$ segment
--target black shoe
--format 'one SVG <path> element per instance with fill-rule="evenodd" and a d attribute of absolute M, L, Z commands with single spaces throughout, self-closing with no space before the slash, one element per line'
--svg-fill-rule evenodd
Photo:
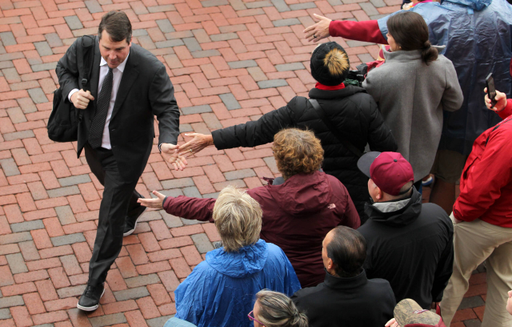
<path fill-rule="evenodd" d="M 140 216 L 146 209 L 146 207 L 140 205 L 134 209 L 130 210 L 127 215 L 125 219 L 125 222 L 123 234 L 124 237 L 131 235 L 135 230 L 136 228 L 137 222 Z"/>
<path fill-rule="evenodd" d="M 105 291 L 103 284 L 95 287 L 88 285 L 84 291 L 77 304 L 77 308 L 81 310 L 90 312 L 91 311 L 95 311 L 99 306 L 99 302 Z"/>

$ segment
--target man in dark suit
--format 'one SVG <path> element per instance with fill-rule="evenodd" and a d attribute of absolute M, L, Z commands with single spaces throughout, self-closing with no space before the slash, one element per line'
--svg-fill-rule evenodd
<path fill-rule="evenodd" d="M 78 128 L 78 157 L 84 148 L 86 157 L 91 170 L 104 186 L 103 197 L 100 208 L 98 228 L 89 270 L 89 279 L 86 288 L 77 305 L 80 310 L 93 311 L 98 308 L 99 301 L 104 292 L 104 283 L 109 269 L 121 250 L 123 237 L 131 234 L 135 229 L 137 220 L 144 210 L 136 201 L 141 195 L 135 191 L 135 186 L 144 169 L 151 151 L 154 135 L 154 115 L 159 121 L 159 148 L 164 159 L 175 166 L 178 165 L 176 145 L 179 132 L 179 111 L 174 95 L 174 89 L 164 66 L 154 55 L 131 42 L 132 26 L 125 13 L 112 11 L 102 17 L 95 44 L 89 86 L 90 90 L 79 86 L 84 77 L 78 68 L 79 56 L 83 53 L 81 38 L 77 40 L 59 61 L 56 70 L 63 93 L 83 115 Z"/>

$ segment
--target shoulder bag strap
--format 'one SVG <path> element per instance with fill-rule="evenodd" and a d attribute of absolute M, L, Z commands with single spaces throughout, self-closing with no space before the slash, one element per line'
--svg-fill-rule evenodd
<path fill-rule="evenodd" d="M 343 137 L 339 131 L 330 120 L 327 119 L 323 110 L 316 99 L 308 99 L 320 117 L 324 123 L 342 144 L 354 154 L 359 158 L 364 154 L 352 144 Z"/>

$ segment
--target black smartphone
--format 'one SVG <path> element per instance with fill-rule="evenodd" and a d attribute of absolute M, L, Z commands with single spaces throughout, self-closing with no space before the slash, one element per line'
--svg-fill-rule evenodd
<path fill-rule="evenodd" d="M 488 96 L 491 101 L 492 106 L 493 108 L 496 104 L 497 103 L 495 99 L 496 95 L 496 91 L 493 77 L 491 72 L 487 77 L 486 80 L 487 88 L 487 92 Z"/>

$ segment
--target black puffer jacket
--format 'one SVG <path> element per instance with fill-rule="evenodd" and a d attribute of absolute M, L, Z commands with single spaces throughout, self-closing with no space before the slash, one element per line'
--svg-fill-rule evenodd
<path fill-rule="evenodd" d="M 364 204 L 369 198 L 367 187 L 368 178 L 358 170 L 357 165 L 358 158 L 343 145 L 324 123 L 310 103 L 307 98 L 296 96 L 286 106 L 263 115 L 259 120 L 229 127 L 212 132 L 214 143 L 217 149 L 226 149 L 240 146 L 251 147 L 272 142 L 275 134 L 284 128 L 295 127 L 312 130 L 320 140 L 325 151 L 323 167 L 324 171 L 338 178 L 346 187 L 350 194 L 363 223 L 366 219 L 364 212 Z M 352 85 L 340 90 L 330 91 L 314 88 L 309 93 L 310 98 L 317 99 L 326 116 L 353 145 L 363 152 L 367 142 L 373 151 L 394 151 L 398 148 L 390 130 L 384 122 L 373 98 L 361 88 Z"/>

